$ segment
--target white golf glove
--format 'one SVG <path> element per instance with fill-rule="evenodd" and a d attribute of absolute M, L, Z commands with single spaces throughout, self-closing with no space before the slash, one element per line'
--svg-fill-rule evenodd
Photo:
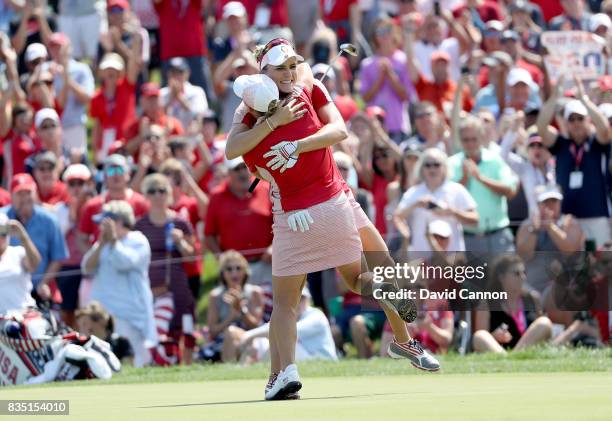
<path fill-rule="evenodd" d="M 298 156 L 293 154 L 297 151 L 297 141 L 283 141 L 271 147 L 269 151 L 262 156 L 265 158 L 273 158 L 265 164 L 272 170 L 280 169 L 282 174 L 286 169 L 291 168 L 297 163 Z"/>
<path fill-rule="evenodd" d="M 298 228 L 302 232 L 308 231 L 311 223 L 312 225 L 314 222 L 313 218 L 309 214 L 308 210 L 301 210 L 291 214 L 288 218 L 288 222 L 289 226 L 292 231 L 297 232 Z"/>

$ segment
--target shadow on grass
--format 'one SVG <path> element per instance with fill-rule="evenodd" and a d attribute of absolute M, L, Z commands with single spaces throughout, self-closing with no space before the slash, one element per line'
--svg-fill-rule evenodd
<path fill-rule="evenodd" d="M 171 408 L 201 406 L 209 406 L 232 405 L 259 403 L 280 402 L 280 401 L 250 400 L 244 400 L 242 401 L 228 401 L 218 402 L 196 403 L 181 404 L 159 405 L 137 407 L 137 409 L 148 409 Z M 408 395 L 414 393 L 375 393 L 371 394 L 349 395 L 336 396 L 303 398 L 299 401 L 320 400 L 334 400 L 354 398 L 363 398 L 379 396 L 391 396 Z"/>

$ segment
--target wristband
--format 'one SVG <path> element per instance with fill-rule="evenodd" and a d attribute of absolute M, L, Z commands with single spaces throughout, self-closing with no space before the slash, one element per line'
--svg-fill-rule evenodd
<path fill-rule="evenodd" d="M 269 118 L 266 118 L 265 120 L 267 124 L 271 131 L 274 131 L 275 129 L 271 123 L 270 124 Z"/>

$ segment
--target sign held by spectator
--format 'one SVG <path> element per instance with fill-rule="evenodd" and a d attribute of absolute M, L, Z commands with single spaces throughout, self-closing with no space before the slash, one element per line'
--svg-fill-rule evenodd
<path fill-rule="evenodd" d="M 571 75 L 575 74 L 582 79 L 595 79 L 604 74 L 605 63 L 603 53 L 604 44 L 601 38 L 594 34 L 583 31 L 547 31 L 542 34 L 541 41 L 543 45 L 547 48 L 548 53 L 545 57 L 545 64 L 549 75 L 552 82 L 556 81 L 561 74 Z"/>

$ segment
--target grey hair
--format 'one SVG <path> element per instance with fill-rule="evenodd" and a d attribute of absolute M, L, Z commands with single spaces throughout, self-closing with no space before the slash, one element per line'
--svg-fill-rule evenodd
<path fill-rule="evenodd" d="M 124 225 L 128 228 L 133 228 L 135 221 L 135 217 L 134 212 L 131 206 L 127 201 L 121 200 L 114 200 L 104 204 L 102 208 L 103 212 L 108 212 L 117 215 L 122 221 Z"/>
<path fill-rule="evenodd" d="M 459 133 L 460 139 L 462 131 L 468 128 L 472 128 L 475 129 L 479 137 L 483 135 L 483 128 L 481 120 L 477 117 L 472 114 L 467 114 L 461 118 L 459 124 Z"/>
<path fill-rule="evenodd" d="M 448 163 L 447 165 L 448 158 L 447 154 L 439 148 L 427 148 L 421 155 L 415 167 L 414 171 L 415 180 L 418 180 L 420 182 L 424 182 L 423 175 L 424 164 L 429 160 L 433 159 L 441 163 L 442 167 L 441 168 L 445 180 L 448 179 Z"/>

